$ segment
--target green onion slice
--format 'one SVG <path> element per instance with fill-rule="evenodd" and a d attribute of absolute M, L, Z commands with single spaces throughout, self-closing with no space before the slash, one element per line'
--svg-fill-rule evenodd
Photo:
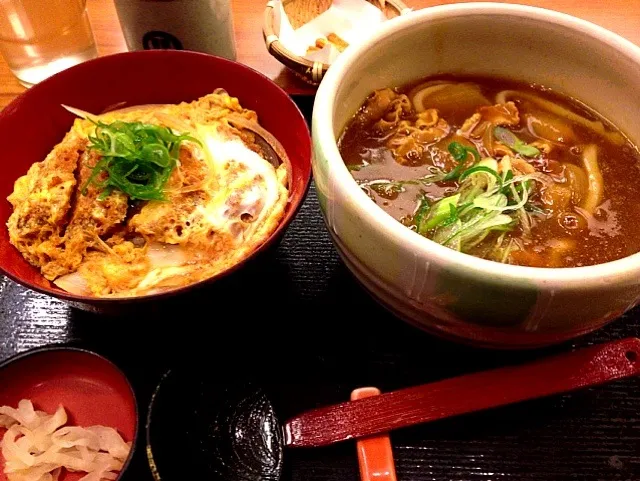
<path fill-rule="evenodd" d="M 513 150 L 522 155 L 528 157 L 535 157 L 541 154 L 540 150 L 535 147 L 524 142 L 509 130 L 503 127 L 494 127 L 494 136 L 501 142 Z"/>
<path fill-rule="evenodd" d="M 457 180 L 465 167 L 469 154 L 471 154 L 476 161 L 480 161 L 480 156 L 477 150 L 473 147 L 465 146 L 458 142 L 451 142 L 448 146 L 448 151 L 459 164 L 442 179 L 445 181 Z"/>
<path fill-rule="evenodd" d="M 475 166 L 470 168 L 466 170 L 459 176 L 458 181 L 462 181 L 470 175 L 480 172 L 488 173 L 496 178 L 501 185 L 503 178 L 494 170 L 488 167 L 479 165 L 480 166 Z"/>

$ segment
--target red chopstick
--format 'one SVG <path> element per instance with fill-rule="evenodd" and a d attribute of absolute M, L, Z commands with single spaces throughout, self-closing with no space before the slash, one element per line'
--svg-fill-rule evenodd
<path fill-rule="evenodd" d="M 404 427 L 569 391 L 605 383 L 614 380 L 640 374 L 640 339 L 629 338 L 622 340 L 581 349 L 523 365 L 498 369 L 466 375 L 433 383 L 386 393 L 376 396 L 308 411 L 292 418 L 285 425 L 285 445 L 295 447 L 312 447 L 326 445 L 349 439 L 373 435 Z"/>

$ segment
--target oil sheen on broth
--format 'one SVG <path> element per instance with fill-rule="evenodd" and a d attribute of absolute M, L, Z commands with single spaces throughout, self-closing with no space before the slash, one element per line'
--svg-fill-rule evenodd
<path fill-rule="evenodd" d="M 436 242 L 468 254 L 500 262 L 537 267 L 573 267 L 598 264 L 622 258 L 640 251 L 640 205 L 635 180 L 640 173 L 640 155 L 638 149 L 613 126 L 589 108 L 574 100 L 541 87 L 496 78 L 458 77 L 448 76 L 428 79 L 403 87 L 380 89 L 371 94 L 348 124 L 339 141 L 340 152 L 356 181 L 375 203 L 407 227 Z"/>

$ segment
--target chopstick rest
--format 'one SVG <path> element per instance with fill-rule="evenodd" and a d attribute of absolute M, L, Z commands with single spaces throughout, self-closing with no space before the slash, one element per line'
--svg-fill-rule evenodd
<path fill-rule="evenodd" d="M 397 481 L 393 454 L 389 435 L 386 433 L 359 439 L 356 442 L 361 481 Z M 380 395 L 380 390 L 374 387 L 366 387 L 354 390 L 351 394 L 350 401 L 354 401 Z"/>

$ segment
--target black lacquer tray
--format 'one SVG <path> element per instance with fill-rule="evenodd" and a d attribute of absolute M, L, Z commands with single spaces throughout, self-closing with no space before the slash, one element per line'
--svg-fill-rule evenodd
<path fill-rule="evenodd" d="M 482 369 L 516 363 L 579 346 L 631 336 L 640 336 L 640 307 L 633 310 L 609 326 L 574 342 L 539 350 L 519 352 L 489 351 L 453 344 L 419 332 L 386 312 L 364 292 L 341 262 L 324 227 L 313 185 L 303 206 L 280 245 L 220 284 L 176 299 L 153 310 L 114 317 L 86 313 L 0 277 L 0 360 L 32 347 L 61 343 L 92 349 L 112 360 L 130 377 L 140 403 L 141 431 L 136 456 L 123 481 L 152 481 L 145 454 L 144 422 L 149 401 L 164 372 L 179 363 L 189 363 L 203 376 L 242 376 L 247 363 L 258 361 L 261 378 L 279 393 L 284 411 L 292 413 L 323 404 L 347 400 L 352 389 L 370 384 L 386 390 L 427 382 Z M 399 481 L 549 480 L 607 481 L 640 480 L 640 378 L 634 378 L 560 397 L 549 398 L 394 432 L 392 438 Z M 353 481 L 359 478 L 354 443 L 345 443 L 330 448 L 291 451 L 283 481 Z M 310 115 L 310 100 L 298 100 L 305 114 Z"/>

